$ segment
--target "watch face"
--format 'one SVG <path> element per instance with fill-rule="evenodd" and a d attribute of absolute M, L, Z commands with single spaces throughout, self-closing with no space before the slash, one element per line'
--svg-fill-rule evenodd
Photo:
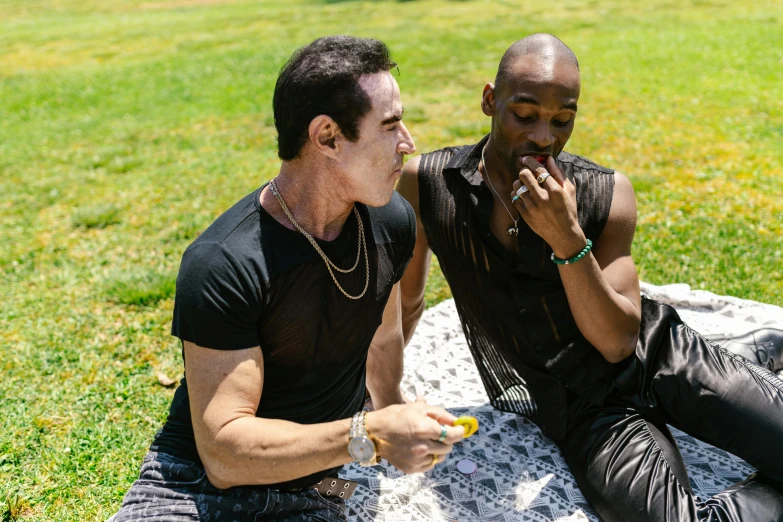
<path fill-rule="evenodd" d="M 349 442 L 348 449 L 349 453 L 355 462 L 363 463 L 364 462 L 368 462 L 374 459 L 376 451 L 374 444 L 368 437 L 354 437 Z"/>

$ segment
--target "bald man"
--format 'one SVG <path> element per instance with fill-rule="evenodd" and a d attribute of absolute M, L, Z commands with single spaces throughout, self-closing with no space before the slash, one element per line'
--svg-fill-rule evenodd
<path fill-rule="evenodd" d="M 481 104 L 484 114 L 491 118 L 491 133 L 475 145 L 447 148 L 412 159 L 405 167 L 397 188 L 415 210 L 418 230 L 413 257 L 401 281 L 403 325 L 406 344 L 420 318 L 431 252 L 435 252 L 452 291 L 467 340 L 493 406 L 529 416 L 559 445 L 583 492 L 603 520 L 622 522 L 659 521 L 783 521 L 783 382 L 772 373 L 710 343 L 685 326 L 672 308 L 640 297 L 638 277 L 630 252 L 636 224 L 636 202 L 631 184 L 626 176 L 563 150 L 574 128 L 580 91 L 580 73 L 576 57 L 564 43 L 551 35 L 534 35 L 512 44 L 501 60 L 495 81 L 484 86 Z M 667 424 L 739 456 L 760 470 L 746 480 L 705 501 L 694 495 L 681 457 Z"/>

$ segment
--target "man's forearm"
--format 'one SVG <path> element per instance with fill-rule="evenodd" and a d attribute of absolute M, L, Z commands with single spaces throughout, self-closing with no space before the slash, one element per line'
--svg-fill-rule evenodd
<path fill-rule="evenodd" d="M 404 348 L 410 340 L 424 309 L 423 298 L 412 306 L 403 299 L 401 306 L 401 325 L 392 335 L 375 337 L 368 354 L 367 371 L 367 387 L 372 398 L 374 407 L 378 409 L 394 404 L 400 404 L 405 402 L 400 389 L 404 366 L 403 359 Z"/>
<path fill-rule="evenodd" d="M 425 307 L 423 297 L 415 300 L 406 300 L 403 295 L 402 302 L 402 321 L 403 340 L 404 346 L 407 346 L 413 336 L 417 325 L 423 313 Z"/>
<path fill-rule="evenodd" d="M 196 433 L 197 447 L 211 484 L 222 489 L 244 485 L 267 485 L 290 481 L 351 462 L 348 447 L 351 418 L 327 423 L 304 425 L 282 420 L 260 418 L 247 414 L 228 422 L 219 429 L 214 436 Z M 460 426 L 452 427 L 455 417 L 444 409 L 427 405 L 422 398 L 413 403 L 388 407 L 382 410 L 367 413 L 364 419 L 367 433 L 375 445 L 377 456 L 382 456 L 399 470 L 408 473 L 427 471 L 434 465 L 432 454 L 445 455 L 449 453 L 454 443 L 462 440 L 464 432 Z M 445 427 L 447 435 L 444 442 L 439 439 Z"/>
<path fill-rule="evenodd" d="M 394 404 L 401 404 L 405 402 L 400 390 L 400 386 L 403 374 L 403 343 L 402 332 L 398 329 L 396 335 L 380 340 L 375 338 L 368 354 L 367 367 L 367 388 L 370 393 L 375 410 Z"/>
<path fill-rule="evenodd" d="M 612 288 L 594 257 L 590 253 L 580 261 L 559 267 L 560 277 L 565 289 L 571 311 L 579 329 L 588 341 L 610 362 L 618 362 L 633 353 L 638 339 L 639 329 L 639 311 L 636 304 Z"/>
<path fill-rule="evenodd" d="M 198 451 L 207 471 L 210 482 L 220 489 L 243 485 L 262 485 L 278 483 L 296 479 L 327 469 L 351 462 L 347 449 L 351 419 L 346 419 L 328 423 L 304 425 L 282 420 L 257 418 L 253 416 L 246 416 L 235 419 L 222 427 L 209 443 L 198 444 Z"/>

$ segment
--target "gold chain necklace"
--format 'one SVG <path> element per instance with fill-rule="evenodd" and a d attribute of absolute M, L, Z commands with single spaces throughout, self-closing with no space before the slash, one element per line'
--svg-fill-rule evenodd
<path fill-rule="evenodd" d="M 358 246 L 356 262 L 352 268 L 348 269 L 342 269 L 335 265 L 326 255 L 319 246 L 313 237 L 302 228 L 294 218 L 281 196 L 274 180 L 272 180 L 269 185 L 271 191 L 277 200 L 286 216 L 294 226 L 312 245 L 324 261 L 331 277 L 337 287 L 347 298 L 355 300 L 362 298 L 365 294 L 369 285 L 369 261 L 363 225 L 360 215 L 354 204 L 353 210 L 358 226 Z M 351 273 L 357 268 L 362 250 L 364 251 L 366 274 L 366 279 L 363 291 L 357 296 L 353 296 L 347 293 L 338 282 L 334 274 L 332 269 L 336 270 L 341 273 Z"/>

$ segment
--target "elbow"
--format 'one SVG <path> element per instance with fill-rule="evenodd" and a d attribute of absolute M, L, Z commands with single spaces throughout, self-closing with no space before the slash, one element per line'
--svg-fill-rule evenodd
<path fill-rule="evenodd" d="M 218 489 L 227 489 L 239 485 L 234 483 L 231 479 L 230 474 L 220 460 L 213 455 L 208 456 L 200 454 L 200 455 L 207 479 L 211 485 Z"/>
<path fill-rule="evenodd" d="M 628 352 L 624 351 L 618 351 L 620 350 L 609 353 L 604 353 L 602 354 L 607 362 L 612 364 L 616 364 L 621 362 L 631 355 L 633 351 Z"/>
<path fill-rule="evenodd" d="M 239 440 L 236 435 L 237 431 L 225 427 L 206 443 L 197 439 L 196 444 L 198 453 L 205 471 L 206 477 L 212 486 L 222 490 L 240 486 L 263 486 L 287 481 L 299 476 L 291 477 L 285 474 L 281 474 L 275 463 L 280 460 L 273 448 L 266 441 L 257 439 L 252 441 L 253 451 L 249 451 L 248 445 Z M 239 424 L 238 430 L 246 433 L 246 426 Z"/>
<path fill-rule="evenodd" d="M 228 423 L 211 437 L 196 436 L 196 448 L 206 474 L 207 479 L 211 485 L 221 490 L 246 484 L 237 483 L 238 476 L 235 463 L 236 447 L 231 438 L 225 436 L 224 430 L 232 423 Z"/>
<path fill-rule="evenodd" d="M 204 464 L 207 478 L 211 485 L 218 489 L 224 490 L 239 485 L 233 483 L 225 477 L 220 475 L 214 468 L 208 467 L 205 462 Z"/>
<path fill-rule="evenodd" d="M 205 455 L 201 452 L 199 452 L 206 475 L 206 477 L 210 484 L 216 488 L 222 490 L 240 486 L 257 485 L 266 485 L 281 481 L 267 474 L 258 471 L 249 476 L 245 472 L 243 481 L 242 465 L 237 463 L 233 463 L 226 457 L 222 458 L 213 452 L 211 455 Z M 265 469 L 265 466 L 259 465 L 256 469 L 261 470 Z"/>
<path fill-rule="evenodd" d="M 626 359 L 634 353 L 638 342 L 638 329 L 631 335 L 627 335 L 613 343 L 611 349 L 602 350 L 602 354 L 607 362 L 614 364 L 619 363 Z"/>

